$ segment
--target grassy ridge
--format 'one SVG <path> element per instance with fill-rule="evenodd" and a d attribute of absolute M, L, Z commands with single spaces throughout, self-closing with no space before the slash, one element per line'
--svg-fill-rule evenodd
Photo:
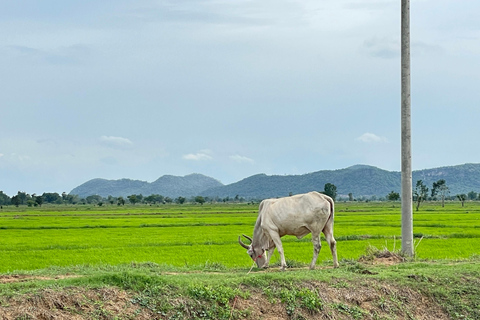
<path fill-rule="evenodd" d="M 466 261 L 411 262 L 389 266 L 364 264 L 354 261 L 342 261 L 339 269 L 323 268 L 312 271 L 302 268 L 281 272 L 274 270 L 247 272 L 249 268 L 223 269 L 218 264 L 206 264 L 198 271 L 188 267 L 177 268 L 151 263 L 138 264 L 82 266 L 36 270 L 18 275 L 21 281 L 0 282 L 0 319 L 37 319 L 49 314 L 51 318 L 110 319 L 289 319 L 311 320 L 323 318 L 344 319 L 480 319 L 480 275 L 478 258 Z"/>
<path fill-rule="evenodd" d="M 251 235 L 257 215 L 255 206 L 243 204 L 218 204 L 201 206 L 187 205 L 135 206 L 77 207 L 7 208 L 0 211 L 0 272 L 10 272 L 16 270 L 32 270 L 53 265 L 57 266 L 109 264 L 116 264 L 147 261 L 175 266 L 199 266 L 209 262 L 215 262 L 230 268 L 249 266 L 251 261 L 237 242 L 237 236 L 243 233 Z M 480 203 L 470 202 L 463 209 L 459 203 L 448 203 L 444 209 L 437 203 L 425 204 L 420 211 L 414 213 L 414 232 L 416 237 L 418 258 L 435 259 L 458 259 L 480 254 Z M 391 250 L 400 248 L 400 206 L 390 203 L 336 203 L 335 236 L 338 242 L 339 259 L 355 259 L 364 253 L 367 246 L 386 247 Z M 291 237 L 284 237 L 286 257 L 307 264 L 312 257 L 312 246 L 306 242 L 311 241 L 309 236 L 301 240 Z M 320 254 L 319 261 L 332 260 L 329 250 L 325 245 Z M 275 254 L 273 263 L 279 258 Z"/>

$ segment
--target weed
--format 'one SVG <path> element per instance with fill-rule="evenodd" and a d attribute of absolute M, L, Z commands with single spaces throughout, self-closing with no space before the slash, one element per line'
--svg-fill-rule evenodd
<path fill-rule="evenodd" d="M 300 305 L 305 308 L 311 313 L 316 313 L 322 310 L 323 310 L 323 302 L 316 291 L 312 291 L 308 289 L 304 288 L 298 292 L 297 297 L 301 299 L 301 301 Z"/>
<path fill-rule="evenodd" d="M 209 286 L 205 286 L 202 284 L 200 285 L 193 285 L 189 288 L 188 292 L 190 296 L 196 299 L 201 299 L 209 301 L 213 301 L 222 305 L 228 305 L 229 301 L 235 298 L 235 296 L 244 296 L 240 290 L 224 286 L 218 286 L 214 288 Z"/>
<path fill-rule="evenodd" d="M 307 266 L 309 264 L 302 262 L 286 258 L 287 269 L 288 268 L 303 268 Z M 276 263 L 271 266 L 273 267 L 280 267 L 280 261 L 277 261 Z"/>
<path fill-rule="evenodd" d="M 336 303 L 331 305 L 332 308 L 336 309 L 342 313 L 343 313 L 350 316 L 354 319 L 362 319 L 364 314 L 363 310 L 357 306 L 350 306 L 343 303 Z"/>
<path fill-rule="evenodd" d="M 223 271 L 227 269 L 226 266 L 221 263 L 217 262 L 214 262 L 206 261 L 204 266 L 204 270 L 209 271 Z"/>

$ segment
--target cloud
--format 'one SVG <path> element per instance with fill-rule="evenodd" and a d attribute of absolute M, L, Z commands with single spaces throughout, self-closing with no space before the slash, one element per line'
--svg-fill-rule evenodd
<path fill-rule="evenodd" d="M 356 138 L 355 140 L 365 143 L 385 143 L 389 141 L 384 137 L 378 136 L 372 133 L 364 133 L 364 134 Z"/>
<path fill-rule="evenodd" d="M 52 65 L 76 65 L 88 57 L 90 52 L 89 48 L 83 45 L 75 45 L 60 47 L 49 50 L 38 49 L 33 47 L 17 45 L 12 45 L 4 47 L 11 54 L 9 55 L 20 59 L 24 62 L 31 62 L 36 63 L 40 62 Z"/>
<path fill-rule="evenodd" d="M 100 141 L 103 145 L 114 148 L 128 148 L 132 146 L 133 146 L 133 142 L 127 138 L 110 136 L 101 136 Z"/>
<path fill-rule="evenodd" d="M 210 150 L 202 150 L 194 154 L 193 153 L 184 155 L 183 156 L 182 158 L 186 160 L 199 161 L 204 161 L 211 160 L 214 158 L 208 154 L 211 153 Z"/>
<path fill-rule="evenodd" d="M 31 160 L 32 158 L 30 156 L 26 155 L 22 155 L 14 153 L 11 153 L 9 157 L 10 159 L 11 160 L 15 162 L 26 162 Z"/>
<path fill-rule="evenodd" d="M 400 54 L 400 42 L 386 38 L 379 38 L 376 37 L 365 40 L 363 44 L 363 48 L 367 53 L 369 55 L 373 57 L 387 59 L 397 58 Z"/>
<path fill-rule="evenodd" d="M 234 161 L 240 163 L 248 163 L 253 164 L 255 161 L 252 159 L 244 156 L 236 155 L 231 155 L 229 158 Z"/>
<path fill-rule="evenodd" d="M 422 42 L 416 41 L 418 42 L 412 42 L 411 46 L 412 48 L 411 50 L 416 54 L 428 55 L 430 56 L 436 54 L 436 55 L 443 54 L 445 50 L 444 50 L 442 46 L 434 44 L 434 45 L 423 42 Z"/>

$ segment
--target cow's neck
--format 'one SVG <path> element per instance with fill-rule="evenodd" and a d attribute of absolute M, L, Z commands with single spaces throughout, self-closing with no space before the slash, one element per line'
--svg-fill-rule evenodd
<path fill-rule="evenodd" d="M 254 229 L 252 245 L 256 250 L 258 248 L 263 249 L 261 248 L 267 249 L 268 247 L 268 238 L 265 234 L 261 226 L 262 218 L 260 215 L 257 219 Z"/>

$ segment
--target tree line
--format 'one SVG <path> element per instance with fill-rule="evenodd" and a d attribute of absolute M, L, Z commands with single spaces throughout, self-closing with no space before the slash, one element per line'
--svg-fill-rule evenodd
<path fill-rule="evenodd" d="M 432 188 L 430 189 L 426 186 L 423 180 L 417 180 L 415 187 L 413 189 L 413 199 L 417 212 L 422 202 L 429 200 L 430 201 L 441 201 L 443 208 L 444 206 L 445 200 L 459 200 L 463 208 L 465 201 L 470 200 L 480 200 L 480 193 L 474 192 L 476 191 L 471 191 L 466 194 L 462 193 L 463 194 L 450 195 L 450 191 L 444 179 L 440 179 L 432 184 Z M 393 191 L 386 196 L 389 201 L 396 201 L 400 200 L 400 194 Z"/>
<path fill-rule="evenodd" d="M 10 197 L 0 190 L 0 205 L 14 205 L 18 207 L 19 205 L 36 206 L 40 206 L 45 203 L 58 204 L 73 204 L 77 203 L 78 196 L 70 195 L 63 192 L 61 195 L 57 193 L 44 193 L 41 195 L 36 195 L 35 193 L 31 195 L 25 192 L 18 191 L 17 195 Z"/>
<path fill-rule="evenodd" d="M 210 197 L 196 196 L 187 198 L 180 196 L 174 199 L 167 196 L 156 194 L 145 196 L 141 194 L 134 194 L 124 197 L 123 196 L 117 197 L 112 196 L 104 197 L 97 195 L 92 195 L 82 198 L 77 195 L 73 195 L 63 192 L 62 194 L 54 193 L 43 193 L 42 195 L 30 194 L 20 191 L 15 195 L 10 197 L 0 190 L 0 206 L 13 205 L 17 207 L 21 205 L 26 205 L 30 207 L 40 207 L 44 204 L 74 205 L 77 204 L 91 204 L 100 206 L 108 204 L 122 206 L 129 203 L 134 205 L 138 203 L 143 204 L 165 204 L 174 203 L 179 204 L 190 203 L 203 204 L 207 202 L 242 203 L 246 202 L 245 198 L 239 196 L 222 198 L 216 197 L 212 198 Z"/>
<path fill-rule="evenodd" d="M 68 194 L 64 191 L 62 194 L 56 193 L 44 193 L 41 195 L 32 194 L 32 195 L 20 191 L 15 195 L 10 197 L 0 190 L 0 206 L 11 205 L 17 206 L 24 205 L 31 207 L 41 206 L 44 204 L 62 204 L 66 205 L 85 204 L 91 204 L 100 206 L 105 205 L 115 205 L 122 206 L 129 203 L 133 205 L 138 204 L 167 204 L 174 203 L 178 204 L 191 203 L 200 204 L 217 202 L 230 203 L 243 203 L 248 201 L 238 195 L 234 197 L 206 197 L 200 196 L 171 198 L 167 196 L 156 194 L 145 196 L 141 194 L 134 194 L 124 197 L 123 196 L 117 197 L 112 196 L 104 197 L 97 195 L 92 195 L 82 198 L 77 195 Z M 413 199 L 417 212 L 422 202 L 427 200 L 434 201 L 441 200 L 443 208 L 445 200 L 460 200 L 463 206 L 465 201 L 470 200 L 480 200 L 480 193 L 472 191 L 467 194 L 458 194 L 451 197 L 449 189 L 444 179 L 441 179 L 436 182 L 434 182 L 431 189 L 426 186 L 422 180 L 418 180 L 413 190 Z M 349 193 L 347 198 L 339 197 L 337 200 L 337 187 L 331 183 L 326 183 L 323 191 L 319 191 L 338 201 L 396 201 L 400 200 L 400 193 L 392 191 L 384 198 L 377 198 L 376 196 L 355 198 L 353 194 Z M 258 203 L 263 199 L 249 199 L 248 203 Z M 291 192 L 288 196 L 292 196 Z"/>

